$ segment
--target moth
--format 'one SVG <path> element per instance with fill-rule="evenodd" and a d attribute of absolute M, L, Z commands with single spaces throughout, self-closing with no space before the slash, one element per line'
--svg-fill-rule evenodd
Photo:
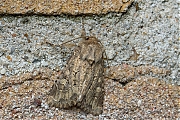
<path fill-rule="evenodd" d="M 78 45 L 76 46 L 72 55 L 68 61 L 66 66 L 65 67 L 62 71 L 62 73 L 59 77 L 55 82 L 49 92 L 48 98 L 48 102 L 49 106 L 53 106 L 55 107 L 69 109 L 67 108 L 75 107 L 79 108 L 86 113 L 90 113 L 94 115 L 98 115 L 102 113 L 103 111 L 104 89 L 104 62 L 103 57 L 104 51 L 104 47 L 96 37 L 89 36 L 89 37 L 84 36 Z"/>

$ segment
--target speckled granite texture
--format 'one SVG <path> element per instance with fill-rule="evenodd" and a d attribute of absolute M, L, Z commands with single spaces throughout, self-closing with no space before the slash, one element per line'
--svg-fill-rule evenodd
<path fill-rule="evenodd" d="M 109 60 L 110 66 L 122 64 L 122 63 L 131 64 L 136 66 L 141 65 L 150 65 L 168 69 L 171 71 L 170 75 L 166 76 L 165 80 L 172 80 L 178 82 L 179 80 L 179 70 L 180 66 L 179 61 L 179 28 L 178 30 L 179 24 L 178 3 L 172 0 L 166 1 L 144 1 L 136 0 L 127 13 L 123 15 L 120 13 L 110 13 L 106 15 L 96 16 L 84 16 L 85 28 L 87 35 L 96 36 L 102 43 L 105 47 L 108 58 L 113 60 Z M 60 69 L 65 63 L 71 52 L 65 49 L 69 47 L 73 49 L 73 44 L 71 43 L 64 45 L 64 48 L 57 47 L 53 47 L 48 44 L 43 44 L 47 41 L 56 44 L 60 44 L 63 42 L 80 36 L 82 27 L 81 16 L 68 16 L 64 15 L 60 16 L 39 16 L 35 15 L 27 16 L 1 16 L 0 21 L 0 31 L 1 29 L 0 38 L 0 70 L 1 76 L 6 75 L 8 76 L 32 71 L 33 69 L 45 66 L 54 69 Z"/>

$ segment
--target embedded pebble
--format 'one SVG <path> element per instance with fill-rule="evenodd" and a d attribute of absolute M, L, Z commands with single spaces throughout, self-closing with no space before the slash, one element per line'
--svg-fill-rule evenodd
<path fill-rule="evenodd" d="M 3 75 L 6 73 L 6 69 L 4 68 L 2 68 L 0 72 L 2 76 Z"/>
<path fill-rule="evenodd" d="M 43 67 L 47 67 L 49 65 L 48 62 L 47 62 L 43 60 L 42 62 L 41 60 L 41 66 Z"/>

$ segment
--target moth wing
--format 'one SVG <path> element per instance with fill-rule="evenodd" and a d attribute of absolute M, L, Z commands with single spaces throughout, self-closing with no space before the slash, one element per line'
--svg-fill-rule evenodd
<path fill-rule="evenodd" d="M 48 103 L 51 107 L 52 106 L 60 108 L 68 108 L 75 105 L 76 103 L 76 101 L 78 96 L 75 92 L 74 94 L 72 89 L 74 89 L 67 84 L 68 82 L 68 80 L 64 79 L 60 79 L 62 80 L 57 80 L 56 84 L 55 82 L 54 84 L 49 92 Z"/>
<path fill-rule="evenodd" d="M 52 106 L 60 108 L 68 108 L 76 105 L 77 104 L 77 100 L 79 96 L 79 87 L 77 83 L 76 84 L 77 80 L 76 77 L 74 75 L 73 69 L 76 69 L 76 65 L 75 67 L 73 63 L 79 58 L 75 55 L 72 55 L 68 62 L 66 67 L 63 69 L 62 74 L 58 80 L 54 83 L 50 91 L 49 92 L 48 99 L 48 103 L 51 107 Z"/>
<path fill-rule="evenodd" d="M 79 107 L 87 113 L 91 113 L 94 115 L 98 115 L 102 113 L 103 106 L 104 92 L 104 77 L 103 79 L 104 68 L 103 55 L 102 55 L 104 51 L 98 42 L 97 39 L 93 38 L 83 42 L 78 46 L 76 48 L 73 54 L 69 60 L 66 67 L 64 68 L 63 73 L 60 79 L 55 83 L 50 91 L 49 98 L 48 102 L 50 106 L 53 106 L 61 108 L 68 108 L 72 106 L 77 106 Z"/>
<path fill-rule="evenodd" d="M 98 64 L 95 64 L 91 67 L 93 68 L 92 71 L 94 75 L 85 91 L 85 92 L 84 96 L 82 100 L 78 106 L 87 113 L 90 113 L 94 115 L 98 115 L 102 113 L 103 109 L 104 92 L 104 84 L 103 69 L 104 69 L 102 64 L 100 63 L 96 63 Z"/>

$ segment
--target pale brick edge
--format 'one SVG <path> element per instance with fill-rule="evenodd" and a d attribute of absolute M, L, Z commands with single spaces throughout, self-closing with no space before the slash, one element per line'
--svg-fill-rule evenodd
<path fill-rule="evenodd" d="M 17 1 L 11 0 L 2 0 L 2 2 L 0 4 L 0 14 L 36 14 L 53 15 L 68 14 L 72 15 L 89 14 L 106 14 L 110 12 L 118 12 L 116 13 L 122 12 L 126 12 L 128 8 L 132 3 L 135 0 L 110 0 L 106 2 L 103 1 L 105 0 L 98 0 L 100 1 L 94 0 L 85 2 L 84 1 L 82 5 L 81 2 L 77 0 L 76 1 L 72 0 L 66 0 L 65 2 L 62 0 L 53 0 L 50 2 L 45 2 L 48 0 L 33 0 L 35 1 L 29 0 L 20 1 L 18 0 Z"/>

